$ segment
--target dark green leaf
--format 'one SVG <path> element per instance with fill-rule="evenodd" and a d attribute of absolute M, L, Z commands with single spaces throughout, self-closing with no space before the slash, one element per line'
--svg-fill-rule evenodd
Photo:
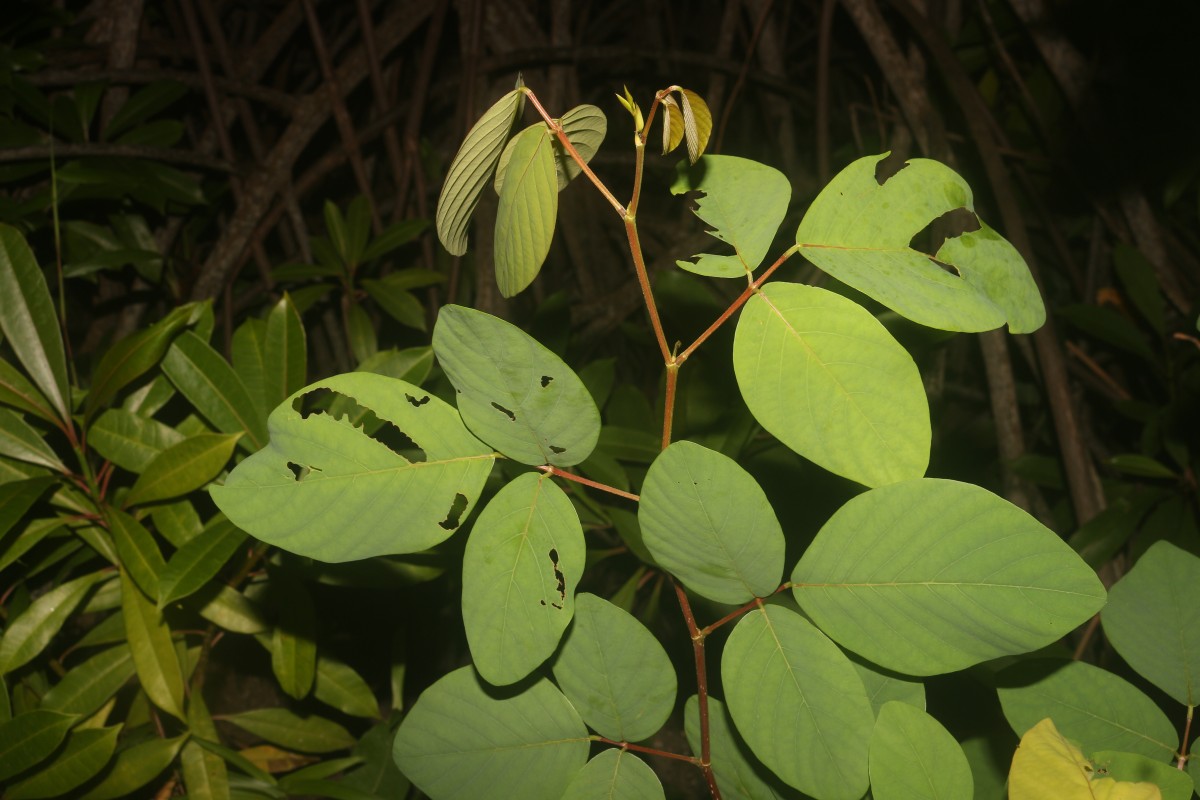
<path fill-rule="evenodd" d="M 97 410 L 107 405 L 120 390 L 142 375 L 159 362 L 177 333 L 187 325 L 194 309 L 190 304 L 175 309 L 162 320 L 148 328 L 125 338 L 107 350 L 96 367 L 85 404 L 85 418 L 90 419 Z"/>
<path fill-rule="evenodd" d="M 178 718 L 183 719 L 184 677 L 171 637 L 171 632 L 155 605 L 146 599 L 124 573 L 121 580 L 122 607 L 127 637 L 140 683 L 149 698 L 156 706 Z"/>
<path fill-rule="evenodd" d="M 245 533 L 228 521 L 223 521 L 211 526 L 179 548 L 159 573 L 158 603 L 160 608 L 192 594 L 200 589 L 212 579 L 238 549 L 246 538 Z"/>
<path fill-rule="evenodd" d="M 124 502 L 127 506 L 152 503 L 186 494 L 202 487 L 219 474 L 225 468 L 242 433 L 228 434 L 202 434 L 190 437 L 170 447 L 157 455 L 146 467 L 126 496 Z"/>
<path fill-rule="evenodd" d="M 313 693 L 318 700 L 349 715 L 375 719 L 379 717 L 379 706 L 369 685 L 353 668 L 335 659 L 318 655 Z"/>
<path fill-rule="evenodd" d="M 27 663 L 40 654 L 97 582 L 111 576 L 104 572 L 95 572 L 60 585 L 40 596 L 20 614 L 9 620 L 0 643 L 0 675 L 10 672 Z"/>
<path fill-rule="evenodd" d="M 5 359 L 0 358 L 0 404 L 7 404 L 20 411 L 28 412 L 52 424 L 56 422 L 57 418 L 42 393 Z"/>
<path fill-rule="evenodd" d="M 100 708 L 133 677 L 135 671 L 130 648 L 125 643 L 104 650 L 73 668 L 53 687 L 42 698 L 42 708 L 67 714 L 90 715 Z"/>
<path fill-rule="evenodd" d="M 104 139 L 110 141 L 121 132 L 142 123 L 169 107 L 187 93 L 187 87 L 181 83 L 169 80 L 161 80 L 150 84 L 132 94 L 122 107 L 115 113 L 104 129 Z"/>
<path fill-rule="evenodd" d="M 272 309 L 267 319 L 266 334 L 264 345 L 264 387 L 267 410 L 272 409 L 304 386 L 306 382 L 307 358 L 307 348 L 303 324 L 299 312 L 286 292 L 283 297 Z"/>
<path fill-rule="evenodd" d="M 175 429 L 148 417 L 122 409 L 110 409 L 101 414 L 93 423 L 88 433 L 88 442 L 100 455 L 132 473 L 142 473 L 156 457 L 168 448 L 183 441 L 185 437 Z"/>
<path fill-rule="evenodd" d="M 0 484 L 0 542 L 11 528 L 18 522 L 49 487 L 55 484 L 54 479 L 46 477 L 15 481 Z"/>
<path fill-rule="evenodd" d="M 118 734 L 122 726 L 118 725 L 113 727 L 82 729 L 71 733 L 63 750 L 39 771 L 11 786 L 4 796 L 10 800 L 30 800 L 66 796 L 74 789 L 89 780 L 108 764 L 116 748 Z"/>
<path fill-rule="evenodd" d="M 424 308 L 415 295 L 405 289 L 396 287 L 388 279 L 379 280 L 367 279 L 362 282 L 362 286 L 381 308 L 391 317 L 402 324 L 424 332 L 426 326 Z"/>
<path fill-rule="evenodd" d="M 317 716 L 301 716 L 282 708 L 263 708 L 225 716 L 221 718 L 269 742 L 291 750 L 313 753 L 325 753 L 352 747 L 356 741 L 341 725 Z"/>
<path fill-rule="evenodd" d="M 81 796 L 79 800 L 115 800 L 128 797 L 159 775 L 172 763 L 184 744 L 187 736 L 179 736 L 169 739 L 153 738 L 130 747 L 117 753 L 116 757 L 102 779 Z"/>
<path fill-rule="evenodd" d="M 35 765 L 55 751 L 79 716 L 75 714 L 64 714 L 48 710 L 37 709 L 0 723 L 0 780 L 5 780 Z"/>
<path fill-rule="evenodd" d="M 44 435 L 31 426 L 18 414 L 6 408 L 0 408 L 0 455 L 45 467 L 63 473 L 69 472 L 53 450 L 46 444 Z"/>
<path fill-rule="evenodd" d="M 222 433 L 246 433 L 245 445 L 252 451 L 262 448 L 267 440 L 265 425 L 244 385 L 228 363 L 200 337 L 189 331 L 178 336 L 172 344 L 162 362 L 162 369 L 182 394 Z"/>
<path fill-rule="evenodd" d="M 416 239 L 429 225 L 428 220 L 406 219 L 391 224 L 378 236 L 373 238 L 362 253 L 362 262 L 368 262 L 384 256 L 398 248 Z M 437 280 L 442 280 L 440 274 Z"/>

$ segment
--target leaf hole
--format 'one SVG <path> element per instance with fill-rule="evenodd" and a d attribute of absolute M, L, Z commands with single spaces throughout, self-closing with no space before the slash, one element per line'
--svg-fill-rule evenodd
<path fill-rule="evenodd" d="M 558 454 L 565 452 L 566 448 L 561 447 L 553 445 L 549 445 L 549 448 L 553 453 Z"/>
<path fill-rule="evenodd" d="M 560 603 L 550 603 L 554 607 L 561 610 L 565 601 L 565 577 L 559 566 L 558 553 L 555 548 L 551 548 L 548 555 L 552 563 L 552 567 L 556 583 L 556 591 L 558 592 Z"/>
<path fill-rule="evenodd" d="M 294 462 L 287 462 L 286 466 L 291 471 L 294 480 L 298 482 L 304 479 L 312 472 L 318 472 L 322 471 L 314 467 L 301 465 Z"/>
<path fill-rule="evenodd" d="M 428 395 L 422 397 L 418 399 L 409 394 L 405 394 L 406 399 L 413 407 L 420 407 L 428 403 L 430 399 Z"/>
<path fill-rule="evenodd" d="M 552 376 L 542 375 L 540 381 L 541 387 L 544 388 L 548 387 L 553 380 Z"/>
<path fill-rule="evenodd" d="M 913 249 L 931 256 L 937 253 L 948 239 L 957 237 L 980 229 L 980 223 L 975 213 L 965 208 L 960 207 L 947 212 L 932 220 L 912 237 L 909 244 Z M 942 269 L 962 277 L 957 269 L 949 265 L 935 261 Z"/>
<path fill-rule="evenodd" d="M 397 455 L 413 463 L 423 462 L 427 460 L 426 452 L 416 442 L 391 421 L 380 418 L 370 409 L 360 404 L 351 396 L 322 387 L 297 397 L 293 402 L 293 409 L 305 418 L 315 414 L 324 414 L 343 421 L 360 430 L 365 435 L 386 447 Z M 309 412 L 302 410 L 307 406 Z"/>
<path fill-rule="evenodd" d="M 892 151 L 887 157 L 876 163 L 874 177 L 878 184 L 882 186 L 888 180 L 897 174 L 903 169 L 908 166 L 907 160 L 896 151 Z"/>
<path fill-rule="evenodd" d="M 461 517 L 467 506 L 467 497 L 461 493 L 457 493 L 452 503 L 446 518 L 438 524 L 439 526 L 448 531 L 453 531 L 460 525 Z"/>
<path fill-rule="evenodd" d="M 507 416 L 510 420 L 515 422 L 516 416 L 514 412 L 506 408 L 495 402 L 491 402 L 491 406 Z"/>

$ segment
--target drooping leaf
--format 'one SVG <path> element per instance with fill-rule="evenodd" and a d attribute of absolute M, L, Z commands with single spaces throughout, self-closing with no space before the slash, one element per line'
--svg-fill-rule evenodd
<path fill-rule="evenodd" d="M 122 468 L 134 473 L 142 473 L 156 457 L 168 448 L 183 441 L 186 437 L 175 429 L 148 417 L 123 409 L 109 409 L 102 413 L 92 424 L 88 432 L 88 443 L 99 454 Z"/>
<path fill-rule="evenodd" d="M 963 179 L 943 164 L 927 159 L 910 159 L 903 168 L 880 185 L 875 172 L 886 155 L 859 158 L 836 175 L 813 202 L 797 230 L 798 251 L 824 271 L 921 325 L 952 331 L 985 331 L 1008 323 L 1011 333 L 1029 333 L 1040 327 L 1046 317 L 1040 294 L 1024 261 L 1015 248 L 980 220 L 978 230 L 947 238 L 935 254 L 922 252 L 911 245 L 915 236 L 936 219 L 959 208 L 973 213 L 972 192 Z"/>
<path fill-rule="evenodd" d="M 493 173 L 513 125 L 523 107 L 523 95 L 519 86 L 499 99 L 470 130 L 451 164 L 439 198 L 436 219 L 438 235 L 444 247 L 453 255 L 463 255 L 467 249 L 467 226 L 484 188 Z"/>
<path fill-rule="evenodd" d="M 868 786 L 868 744 L 875 719 L 862 684 L 849 660 L 837 647 L 801 615 L 779 606 L 769 605 L 751 611 L 740 620 L 726 643 L 721 665 L 725 699 L 737 729 L 755 755 L 788 785 L 822 800 L 860 800 Z"/>
<path fill-rule="evenodd" d="M 403 721 L 395 738 L 394 757 L 401 771 L 433 800 L 475 800 L 482 797 L 519 797 L 525 800 L 559 800 L 573 776 L 587 760 L 589 745 L 588 732 L 572 705 L 548 680 L 539 680 L 516 693 L 490 689 L 469 666 L 450 673 L 425 690 Z"/>
<path fill-rule="evenodd" d="M 552 135 L 544 125 L 528 129 L 515 137 L 511 157 L 506 169 L 497 212 L 494 238 L 496 277 L 500 292 L 504 297 L 512 297 L 527 287 L 537 275 L 547 255 L 553 237 L 558 205 L 558 191 Z"/>
<path fill-rule="evenodd" d="M 1092 753 L 1090 757 L 1098 772 L 1102 770 L 1104 775 L 1119 782 L 1151 783 L 1158 787 L 1164 800 L 1193 800 L 1195 786 L 1192 778 L 1173 764 L 1141 755 L 1106 750 Z"/>
<path fill-rule="evenodd" d="M 588 163 L 598 150 L 605 137 L 607 129 L 606 117 L 600 109 L 592 105 L 585 104 L 574 107 L 559 119 L 564 132 L 584 162 Z M 553 136 L 552 141 L 557 179 L 558 190 L 562 191 L 582 170 L 557 138 Z M 501 194 L 508 166 L 518 137 L 513 137 L 501 154 L 494 181 L 494 187 L 497 194 Z M 538 122 L 526 130 L 537 128 L 549 130 L 544 122 Z"/>
<path fill-rule="evenodd" d="M 80 800 L 115 800 L 128 797 L 162 773 L 174 760 L 186 740 L 186 735 L 170 738 L 153 738 L 139 743 L 118 752 L 101 780 L 81 795 Z"/>
<path fill-rule="evenodd" d="M 1094 765 L 1070 742 L 1057 731 L 1052 721 L 1048 718 L 1038 723 L 1024 735 L 1014 756 L 1009 776 L 1009 800 L 1042 800 L 1053 797 L 1059 800 L 1162 800 L 1162 794 L 1154 784 L 1118 781 L 1108 777 L 1096 777 Z"/>
<path fill-rule="evenodd" d="M 70 670 L 59 682 L 43 695 L 41 708 L 67 714 L 86 716 L 93 713 L 107 702 L 135 673 L 131 650 L 125 643 L 102 651 Z"/>
<path fill-rule="evenodd" d="M 586 546 L 577 513 L 563 491 L 545 474 L 525 473 L 506 485 L 486 506 L 473 526 L 463 558 L 462 612 L 466 635 L 476 668 L 484 679 L 495 685 L 508 685 L 525 677 L 554 652 L 575 611 L 574 591 L 583 572 Z"/>
<path fill-rule="evenodd" d="M 663 451 L 651 466 L 643 485 L 638 515 L 643 541 L 656 562 L 681 580 L 690 589 L 707 598 L 721 603 L 740 603 L 775 592 L 782 580 L 785 543 L 783 533 L 763 490 L 752 477 L 730 458 L 692 442 L 678 441 Z"/>
<path fill-rule="evenodd" d="M 64 347 L 60 327 L 45 278 L 22 234 L 10 225 L 0 223 L 0 331 L 33 382 L 49 402 L 60 420 L 67 420 L 69 415 L 69 388 Z"/>
<path fill-rule="evenodd" d="M 116 748 L 118 734 L 122 726 L 118 726 L 74 730 L 67 739 L 65 747 L 39 771 L 10 786 L 4 796 L 13 800 L 34 800 L 38 798 L 62 797 L 92 778 L 109 762 Z"/>
<path fill-rule="evenodd" d="M 919 479 L 874 489 L 850 500 L 823 527 L 792 573 L 794 598 L 819 627 L 843 646 L 885 668 L 911 675 L 929 675 L 958 670 L 992 658 L 1029 652 L 1057 640 L 1093 615 L 1104 604 L 1105 592 L 1094 572 L 1056 535 L 1019 508 L 977 486 L 945 480 Z"/>
<path fill-rule="evenodd" d="M 284 708 L 263 708 L 225 716 L 221 718 L 274 744 L 297 751 L 313 753 L 325 753 L 344 749 L 354 746 L 356 740 L 344 727 L 330 720 L 317 716 L 300 716 Z"/>
<path fill-rule="evenodd" d="M 745 277 L 760 266 L 785 215 L 791 194 L 791 187 L 786 177 L 778 170 L 752 160 L 729 156 L 710 155 L 702 157 L 690 170 L 682 161 L 670 192 L 677 195 L 692 191 L 703 193 L 696 199 L 695 214 L 709 226 L 714 237 L 731 245 L 735 251 L 733 255 L 700 254 L 693 260 L 676 261 L 681 268 L 701 275 L 730 278 Z"/>
<path fill-rule="evenodd" d="M 45 441 L 44 436 L 31 426 L 18 414 L 6 408 L 0 408 L 0 456 L 4 456 L 28 463 L 46 467 L 61 473 L 70 472 Z"/>
<path fill-rule="evenodd" d="M 318 655 L 313 693 L 318 700 L 349 715 L 370 718 L 379 718 L 379 706 L 369 685 L 351 666 L 332 658 Z"/>
<path fill-rule="evenodd" d="M 160 608 L 192 594 L 200 589 L 214 577 L 245 540 L 245 533 L 226 520 L 222 520 L 186 543 L 175 552 L 159 574 L 157 600 Z"/>
<path fill-rule="evenodd" d="M 162 361 L 163 372 L 196 409 L 220 431 L 228 434 L 245 433 L 244 446 L 253 451 L 260 449 L 267 442 L 267 434 L 261 417 L 245 386 L 229 364 L 210 346 L 192 331 L 185 331 L 174 340 Z"/>
<path fill-rule="evenodd" d="M 1141 675 L 1179 702 L 1191 706 L 1200 705 L 1200 558 L 1166 541 L 1159 541 L 1150 547 L 1127 574 L 1110 589 L 1110 599 L 1101 616 L 1105 634 L 1119 654 Z"/>
<path fill-rule="evenodd" d="M 30 413 L 52 424 L 58 420 L 42 393 L 5 359 L 0 358 L 0 404 L 6 404 L 18 410 Z"/>
<path fill-rule="evenodd" d="M 122 565 L 139 588 L 149 597 L 158 597 L 160 578 L 166 564 L 152 534 L 137 520 L 119 509 L 109 508 L 107 512 L 108 527 Z"/>
<path fill-rule="evenodd" d="M 737 735 L 732 720 L 723 702 L 710 696 L 708 700 L 709 710 L 709 730 L 711 763 L 723 800 L 781 800 L 792 795 L 791 790 L 771 782 L 777 780 L 753 755 Z M 692 695 L 686 702 L 684 715 L 686 736 L 693 753 L 699 755 L 702 751 L 698 696 Z"/>
<path fill-rule="evenodd" d="M 922 710 L 903 702 L 891 701 L 882 707 L 870 739 L 869 764 L 871 791 L 874 800 L 909 800 L 913 798 L 968 798 L 973 796 L 973 776 L 962 749 L 950 733 L 935 719 Z"/>
<path fill-rule="evenodd" d="M 635 755 L 619 748 L 609 748 L 588 761 L 575 775 L 562 796 L 562 800 L 663 800 L 665 796 L 662 785 L 654 771 L 643 761 Z"/>
<path fill-rule="evenodd" d="M 1021 736 L 1043 718 L 1050 717 L 1061 733 L 1090 752 L 1098 750 L 1122 750 L 1160 760 L 1169 760 L 1178 748 L 1178 736 L 1172 723 L 1154 701 L 1121 677 L 1086 662 L 1038 659 L 1017 664 L 1002 671 L 997 677 L 999 699 L 1006 718 L 1016 734 Z"/>
<path fill-rule="evenodd" d="M 50 755 L 58 747 L 78 718 L 76 714 L 65 714 L 45 709 L 35 709 L 0 723 L 0 780 L 5 780 L 35 765 Z"/>
<path fill-rule="evenodd" d="M 299 312 L 286 292 L 268 315 L 264 348 L 264 389 L 267 409 L 273 408 L 301 389 L 306 384 L 307 348 L 304 328 Z"/>
<path fill-rule="evenodd" d="M 20 614 L 9 621 L 0 640 L 0 676 L 10 672 L 24 665 L 40 654 L 97 582 L 111 576 L 102 571 L 98 571 L 75 579 L 54 588 L 38 597 Z"/>
<path fill-rule="evenodd" d="M 644 625 L 631 615 L 596 595 L 581 593 L 576 598 L 575 619 L 553 664 L 554 678 L 588 725 L 603 736 L 616 741 L 638 742 L 653 736 L 665 723 L 674 705 L 678 680 L 670 660 L 662 646 Z"/>
<path fill-rule="evenodd" d="M 178 656 L 172 642 L 170 630 L 158 609 L 134 585 L 124 572 L 121 579 L 122 610 L 126 633 L 141 686 L 155 706 L 183 720 L 184 679 Z"/>
<path fill-rule="evenodd" d="M 233 469 L 223 486 L 210 489 L 214 501 L 235 525 L 264 541 L 305 556 L 332 562 L 356 560 L 382 554 L 422 551 L 448 538 L 471 510 L 491 467 L 495 455 L 466 430 L 456 412 L 439 399 L 411 384 L 368 373 L 352 373 L 311 384 L 273 412 L 269 418 L 270 444 Z M 374 438 L 322 411 L 303 415 L 294 407 L 304 395 L 324 389 L 352 400 L 382 421 L 384 433 Z"/>
<path fill-rule="evenodd" d="M 594 402 L 581 380 L 561 359 L 519 328 L 488 314 L 459 306 L 447 305 L 441 308 L 432 338 L 435 355 L 458 392 L 457 402 L 464 421 L 475 434 L 510 458 L 531 465 L 571 466 L 580 463 L 593 451 L 600 431 L 600 418 Z"/>
<path fill-rule="evenodd" d="M 175 309 L 160 321 L 146 329 L 135 333 L 118 342 L 106 351 L 94 370 L 92 382 L 84 406 L 86 419 L 91 419 L 98 410 L 106 406 L 120 390 L 152 368 L 165 354 L 171 342 L 181 329 L 188 324 L 195 306 L 186 305 Z"/>
<path fill-rule="evenodd" d="M 159 453 L 146 467 L 124 499 L 128 506 L 157 502 L 189 493 L 205 485 L 223 470 L 242 434 L 201 434 L 187 438 Z"/>
<path fill-rule="evenodd" d="M 928 464 L 931 439 L 928 405 L 920 375 L 911 357 L 879 322 L 856 303 L 819 287 L 772 283 L 748 300 L 737 325 L 733 355 L 735 372 L 741 392 L 753 416 L 785 445 L 827 470 L 872 487 L 923 476 Z"/>

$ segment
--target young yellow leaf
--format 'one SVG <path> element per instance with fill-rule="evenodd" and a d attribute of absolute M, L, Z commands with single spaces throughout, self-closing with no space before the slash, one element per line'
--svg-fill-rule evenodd
<path fill-rule="evenodd" d="M 1093 764 L 1083 756 L 1080 750 L 1059 734 L 1051 719 L 1047 718 L 1038 723 L 1024 735 L 1014 756 L 1009 778 L 1009 800 L 1046 800 L 1051 797 L 1060 800 L 1162 800 L 1161 790 L 1153 784 L 1125 782 L 1097 776 Z"/>

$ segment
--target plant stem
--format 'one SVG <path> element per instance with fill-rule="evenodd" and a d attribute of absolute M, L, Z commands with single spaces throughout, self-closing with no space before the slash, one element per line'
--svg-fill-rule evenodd
<path fill-rule="evenodd" d="M 639 501 L 639 496 L 587 478 L 567 472 L 550 465 L 539 466 L 538 469 L 549 475 L 557 476 L 565 479 L 622 497 L 635 502 Z"/>
<path fill-rule="evenodd" d="M 612 740 L 602 736 L 594 735 L 591 740 L 620 747 L 621 749 L 634 751 L 661 757 L 684 761 L 699 766 L 699 760 L 693 757 L 671 752 L 621 741 Z"/>
<path fill-rule="evenodd" d="M 724 617 L 711 624 L 700 629 L 700 633 L 706 637 L 712 633 L 717 629 L 755 608 L 761 606 L 761 598 L 755 598 Z M 772 594 L 776 594 L 790 587 L 792 583 L 786 582 L 778 587 Z"/>
<path fill-rule="evenodd" d="M 674 407 L 676 396 L 680 362 L 673 357 L 666 363 L 666 373 L 664 403 L 664 414 L 661 446 L 664 450 L 670 445 L 672 432 Z"/>
<path fill-rule="evenodd" d="M 1186 721 L 1179 752 L 1176 763 L 1177 769 L 1182 770 L 1186 769 L 1188 758 L 1188 743 L 1190 734 L 1190 730 L 1194 714 L 1194 706 L 1188 705 L 1187 711 Z"/>
<path fill-rule="evenodd" d="M 624 220 L 630 250 L 648 314 L 665 364 L 670 364 L 674 359 L 666 339 L 651 288 L 638 233 L 635 219 L 626 215 Z"/>
<path fill-rule="evenodd" d="M 696 665 L 698 705 L 700 724 L 701 753 L 699 766 L 703 772 L 714 800 L 722 800 L 711 765 L 710 727 L 705 652 L 704 646 L 705 634 L 698 629 L 687 595 L 680 582 L 672 577 L 672 581 L 686 622 L 692 643 Z"/>

